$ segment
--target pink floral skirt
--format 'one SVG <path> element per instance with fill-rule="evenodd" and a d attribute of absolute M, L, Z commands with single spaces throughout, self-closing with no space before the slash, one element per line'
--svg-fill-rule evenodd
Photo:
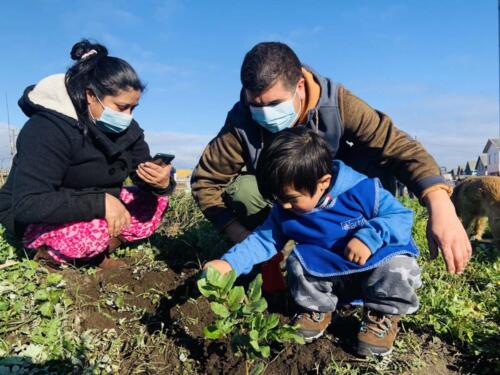
<path fill-rule="evenodd" d="M 32 224 L 27 227 L 23 241 L 26 248 L 37 249 L 43 246 L 47 247 L 50 255 L 58 262 L 65 263 L 77 259 L 91 258 L 105 251 L 111 238 L 108 232 L 107 221 L 101 218 L 83 222 L 73 222 L 59 225 L 45 224 Z M 131 215 L 131 225 L 121 231 L 119 236 L 121 240 L 132 241 L 147 238 L 157 229 L 168 206 L 168 197 L 157 196 L 149 192 L 142 191 L 136 187 L 123 187 L 120 193 L 120 199 Z"/>

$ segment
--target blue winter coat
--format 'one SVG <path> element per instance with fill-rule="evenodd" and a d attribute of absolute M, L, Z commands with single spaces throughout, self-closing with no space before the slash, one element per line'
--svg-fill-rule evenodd
<path fill-rule="evenodd" d="M 413 212 L 406 208 L 382 187 L 378 179 L 368 178 L 335 159 L 332 174 L 334 183 L 327 195 L 320 201 L 315 209 L 305 214 L 298 215 L 275 204 L 266 221 L 244 240 L 230 249 L 222 258 L 228 262 L 238 275 L 250 272 L 253 266 L 269 259 L 280 250 L 289 238 L 297 242 L 294 252 L 308 273 L 320 277 L 337 276 L 364 271 L 377 267 L 391 257 L 399 254 L 418 255 L 418 250 L 411 238 L 411 230 L 413 222 Z M 354 236 L 367 245 L 373 253 L 362 267 L 344 258 L 343 251 L 348 241 Z"/>

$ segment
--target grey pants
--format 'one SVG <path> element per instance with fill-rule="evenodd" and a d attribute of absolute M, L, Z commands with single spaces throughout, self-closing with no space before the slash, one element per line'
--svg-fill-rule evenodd
<path fill-rule="evenodd" d="M 344 276 L 330 277 L 323 278 L 310 275 L 303 267 L 296 255 L 292 252 L 287 260 L 288 282 L 291 293 L 296 303 L 307 310 L 323 312 L 331 312 L 335 310 L 339 301 L 350 301 L 357 298 L 362 298 L 366 307 L 382 313 L 392 315 L 413 314 L 418 308 L 419 304 L 416 289 L 421 287 L 420 270 L 415 258 L 404 255 L 394 256 L 387 262 L 372 270 L 352 274 Z"/>

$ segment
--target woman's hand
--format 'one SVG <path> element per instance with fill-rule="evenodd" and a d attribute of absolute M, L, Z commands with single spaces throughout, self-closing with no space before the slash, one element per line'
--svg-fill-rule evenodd
<path fill-rule="evenodd" d="M 121 233 L 122 229 L 127 228 L 131 222 L 131 218 L 130 214 L 121 201 L 112 195 L 107 193 L 105 195 L 105 218 L 107 222 L 108 226 L 108 232 L 111 237 L 117 237 Z"/>
<path fill-rule="evenodd" d="M 163 161 L 159 160 L 153 161 L 140 163 L 136 171 L 137 175 L 147 184 L 154 188 L 161 189 L 165 189 L 169 186 L 170 182 L 170 176 L 172 165 L 163 163 Z"/>

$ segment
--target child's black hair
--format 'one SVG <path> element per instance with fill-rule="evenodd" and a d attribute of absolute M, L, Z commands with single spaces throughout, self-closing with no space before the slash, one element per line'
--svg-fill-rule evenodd
<path fill-rule="evenodd" d="M 84 39 L 73 46 L 70 54 L 72 59 L 76 61 L 68 70 L 65 77 L 67 91 L 75 108 L 79 122 L 85 134 L 91 123 L 89 115 L 86 93 L 87 89 L 91 90 L 99 99 L 109 95 L 113 96 L 118 95 L 120 91 L 133 89 L 141 92 L 145 90 L 145 85 L 141 81 L 132 66 L 120 58 L 108 56 L 108 49 L 99 43 L 92 43 L 88 40 Z"/>
<path fill-rule="evenodd" d="M 312 196 L 316 193 L 318 180 L 325 175 L 332 173 L 333 163 L 333 154 L 327 142 L 318 134 L 302 126 L 297 126 L 279 132 L 270 145 L 265 148 L 259 158 L 256 174 L 259 190 L 264 198 L 273 201 L 283 196 L 284 187 L 292 187 L 298 191 L 307 193 Z"/>

